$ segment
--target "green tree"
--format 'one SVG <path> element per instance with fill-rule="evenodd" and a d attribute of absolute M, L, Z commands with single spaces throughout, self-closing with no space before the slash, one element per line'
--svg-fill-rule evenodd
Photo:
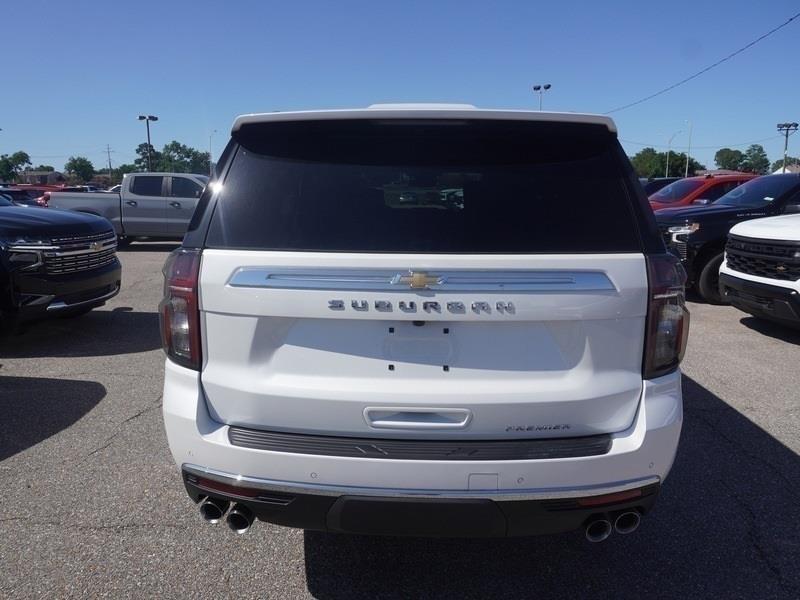
<path fill-rule="evenodd" d="M 65 164 L 65 171 L 83 182 L 91 180 L 95 173 L 94 165 L 87 158 L 78 156 L 78 157 L 71 156 Z"/>
<path fill-rule="evenodd" d="M 137 146 L 135 151 L 138 156 L 139 157 L 133 161 L 137 171 L 145 171 L 150 170 L 155 172 L 162 171 L 161 162 L 162 160 L 161 155 L 153 146 L 146 143 L 142 143 Z M 148 147 L 150 150 L 150 155 L 152 164 L 152 168 L 148 168 Z"/>
<path fill-rule="evenodd" d="M 783 158 L 781 158 L 773 163 L 770 169 L 770 172 L 774 172 L 783 167 L 784 163 Z M 791 165 L 796 165 L 800 164 L 800 158 L 788 156 L 787 155 L 786 164 L 787 167 Z"/>
<path fill-rule="evenodd" d="M 173 140 L 164 147 L 161 153 L 161 161 L 160 165 L 163 171 L 193 173 L 204 174 L 209 172 L 210 162 L 210 157 L 208 152 L 202 152 Z"/>
<path fill-rule="evenodd" d="M 120 177 L 125 174 L 134 172 L 138 171 L 137 165 L 128 163 L 129 164 L 122 164 L 115 168 L 114 172 L 118 174 Z"/>
<path fill-rule="evenodd" d="M 18 175 L 26 166 L 30 166 L 31 164 L 29 155 L 23 151 L 18 151 L 10 155 L 6 154 L 0 155 L 0 181 L 15 181 Z"/>
<path fill-rule="evenodd" d="M 25 171 L 39 171 L 54 172 L 55 170 L 56 169 L 52 166 L 48 165 L 37 165 L 39 166 L 31 167 L 27 167 L 26 166 Z"/>
<path fill-rule="evenodd" d="M 753 144 L 746 151 L 741 166 L 741 171 L 750 172 L 758 174 L 763 174 L 767 173 L 770 166 L 770 162 L 764 149 L 761 145 Z"/>
<path fill-rule="evenodd" d="M 715 164 L 721 169 L 737 171 L 740 170 L 745 155 L 741 151 L 728 148 L 722 148 L 717 151 L 714 157 Z"/>
<path fill-rule="evenodd" d="M 174 140 L 164 146 L 160 152 L 151 147 L 151 172 L 175 172 L 205 174 L 209 172 L 210 164 L 210 156 L 208 152 L 203 152 Z M 133 169 L 122 172 L 142 171 L 148 171 L 147 149 L 149 144 L 143 143 L 136 148 L 137 158 L 132 165 Z"/>
<path fill-rule="evenodd" d="M 631 158 L 631 162 L 636 172 L 639 177 L 650 178 L 659 176 L 663 176 L 664 168 L 659 162 L 658 157 L 658 153 L 653 147 L 648 147 L 643 149 Z"/>
<path fill-rule="evenodd" d="M 687 154 L 682 152 L 681 153 L 671 152 L 669 162 L 669 177 L 683 177 L 686 172 Z M 698 171 L 706 169 L 705 165 L 690 157 L 688 163 L 688 176 L 692 176 L 696 175 Z M 666 169 L 666 153 L 663 153 L 665 166 Z"/>
<path fill-rule="evenodd" d="M 667 170 L 667 152 L 658 152 L 653 148 L 645 148 L 630 159 L 638 176 L 647 178 L 660 177 L 664 177 Z M 669 169 L 668 176 L 673 177 L 682 177 L 686 171 L 686 164 L 687 158 L 685 153 L 677 153 L 670 150 L 669 157 Z M 690 157 L 688 171 L 689 175 L 693 175 L 699 170 L 705 169 L 705 166 L 701 164 L 694 159 Z"/>

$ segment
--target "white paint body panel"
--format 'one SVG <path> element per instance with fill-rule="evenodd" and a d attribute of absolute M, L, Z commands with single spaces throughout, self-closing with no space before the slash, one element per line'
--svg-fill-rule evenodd
<path fill-rule="evenodd" d="M 647 300 L 647 280 L 644 257 L 638 254 L 528 256 L 512 255 L 411 255 L 308 253 L 205 250 L 201 260 L 200 299 L 204 365 L 200 376 L 212 419 L 220 423 L 279 431 L 351 436 L 386 436 L 386 426 L 364 417 L 371 409 L 418 415 L 403 427 L 392 427 L 392 437 L 482 439 L 577 436 L 622 431 L 633 422 L 642 392 L 641 370 Z M 399 285 L 397 291 L 288 289 L 230 286 L 231 277 L 240 270 L 261 267 L 306 270 L 311 268 L 365 270 L 485 271 L 488 276 L 511 271 L 601 273 L 614 289 L 536 292 L 415 290 Z M 468 308 L 463 313 L 381 312 L 372 308 L 379 299 L 397 307 L 400 302 L 459 301 L 469 308 L 473 302 L 485 302 L 492 310 L 476 313 Z M 351 300 L 364 299 L 371 309 L 361 312 L 350 309 Z M 448 411 L 467 414 L 458 427 L 449 422 Z M 513 303 L 514 313 L 493 310 L 497 301 Z M 346 310 L 330 310 L 329 300 L 342 299 Z"/>
<path fill-rule="evenodd" d="M 617 132 L 614 120 L 607 116 L 594 114 L 515 110 L 481 109 L 467 105 L 405 104 L 384 104 L 362 109 L 346 109 L 295 111 L 248 114 L 240 116 L 234 121 L 232 132 L 238 131 L 241 127 L 255 123 L 289 121 L 363 119 L 460 119 L 505 120 L 595 124 L 605 126 L 612 134 Z"/>
<path fill-rule="evenodd" d="M 734 225 L 730 232 L 731 234 L 743 237 L 781 241 L 800 241 L 800 214 L 794 214 L 792 215 L 787 215 L 748 220 L 738 224 Z"/>
<path fill-rule="evenodd" d="M 586 495 L 633 487 L 642 479 L 655 477 L 663 481 L 671 467 L 677 447 L 682 423 L 682 403 L 679 371 L 644 383 L 642 399 L 633 422 L 626 430 L 613 434 L 612 447 L 608 454 L 593 457 L 510 461 L 432 461 L 372 459 L 294 454 L 248 449 L 231 445 L 228 439 L 228 426 L 213 419 L 207 409 L 199 374 L 166 360 L 163 414 L 169 445 L 177 465 L 200 465 L 205 469 L 269 482 L 276 487 L 307 489 L 320 493 L 460 497 L 467 495 L 478 497 L 545 498 L 581 494 Z M 497 490 L 470 491 L 469 478 L 474 473 L 497 473 Z"/>

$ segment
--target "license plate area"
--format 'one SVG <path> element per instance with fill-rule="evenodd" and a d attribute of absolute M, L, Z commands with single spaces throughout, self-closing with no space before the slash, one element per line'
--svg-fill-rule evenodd
<path fill-rule="evenodd" d="M 429 364 L 443 367 L 451 364 L 455 355 L 450 326 L 443 326 L 439 323 L 434 323 L 422 321 L 401 322 L 387 327 L 387 334 L 383 347 L 384 355 L 388 360 L 397 362 Z"/>

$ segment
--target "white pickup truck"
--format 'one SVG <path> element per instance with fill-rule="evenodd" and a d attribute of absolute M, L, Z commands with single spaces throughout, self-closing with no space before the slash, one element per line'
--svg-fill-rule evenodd
<path fill-rule="evenodd" d="M 720 270 L 720 292 L 733 306 L 758 318 L 762 318 L 800 329 L 800 213 L 752 220 L 737 224 L 730 230 L 724 260 Z"/>
<path fill-rule="evenodd" d="M 160 238 L 182 238 L 192 217 L 199 198 L 208 180 L 204 175 L 177 173 L 131 173 L 124 176 L 119 192 L 105 193 L 73 192 L 54 192 L 50 194 L 49 206 L 103 216 L 111 222 L 121 240 L 128 241 L 137 237 Z"/>

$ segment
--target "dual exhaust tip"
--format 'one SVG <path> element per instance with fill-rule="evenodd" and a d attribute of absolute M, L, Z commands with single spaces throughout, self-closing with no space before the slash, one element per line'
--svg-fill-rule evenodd
<path fill-rule="evenodd" d="M 202 517 L 208 522 L 214 524 L 220 522 L 227 512 L 226 521 L 230 529 L 239 534 L 243 534 L 247 532 L 252 525 L 254 518 L 252 511 L 246 506 L 241 504 L 236 504 L 229 510 L 231 502 L 214 498 L 206 497 L 200 503 L 199 509 Z"/>
<path fill-rule="evenodd" d="M 237 503 L 230 509 L 231 503 L 229 501 L 206 497 L 200 503 L 199 509 L 202 517 L 208 522 L 214 524 L 220 522 L 227 513 L 226 521 L 230 529 L 238 534 L 245 534 L 250 528 L 254 520 L 254 514 L 247 506 Z M 586 539 L 591 542 L 596 543 L 604 541 L 615 531 L 619 534 L 626 535 L 634 532 L 640 526 L 641 516 L 638 511 L 626 511 L 617 515 L 613 522 L 605 518 L 597 518 L 590 521 L 585 528 Z"/>
<path fill-rule="evenodd" d="M 605 540 L 615 531 L 620 534 L 625 535 L 632 533 L 639 527 L 641 520 L 641 516 L 639 512 L 635 511 L 626 511 L 618 515 L 614 520 L 613 527 L 610 520 L 603 518 L 592 519 L 586 526 L 585 535 L 587 540 L 594 543 L 601 542 Z"/>

